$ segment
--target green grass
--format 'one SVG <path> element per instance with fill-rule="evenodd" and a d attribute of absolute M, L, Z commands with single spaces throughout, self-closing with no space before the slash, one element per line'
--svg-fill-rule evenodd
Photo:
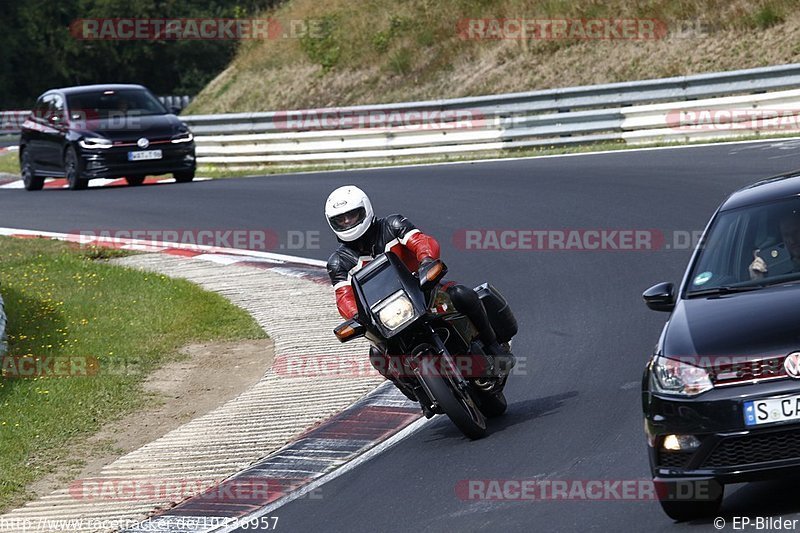
<path fill-rule="evenodd" d="M 18 154 L 15 150 L 14 152 L 10 152 L 0 155 L 0 173 L 6 173 L 18 175 L 19 173 L 19 169 Z"/>
<path fill-rule="evenodd" d="M 143 406 L 153 399 L 141 389 L 142 378 L 165 362 L 178 359 L 179 348 L 192 341 L 227 340 L 265 337 L 264 333 L 249 315 L 217 294 L 204 291 L 192 283 L 116 266 L 92 258 L 120 255 L 92 249 L 82 250 L 66 243 L 41 239 L 16 239 L 0 237 L 0 285 L 9 319 L 9 356 L 89 357 L 98 362 L 96 376 L 0 379 L 0 511 L 20 503 L 28 496 L 27 485 L 66 462 L 69 445 L 80 442 L 103 424 Z"/>

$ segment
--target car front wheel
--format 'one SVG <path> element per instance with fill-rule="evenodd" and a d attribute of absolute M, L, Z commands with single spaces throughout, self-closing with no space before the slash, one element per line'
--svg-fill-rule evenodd
<path fill-rule="evenodd" d="M 185 183 L 190 182 L 194 179 L 195 175 L 195 170 L 187 171 L 177 172 L 173 173 L 174 178 L 177 183 Z"/>
<path fill-rule="evenodd" d="M 37 175 L 35 173 L 29 152 L 26 148 L 22 153 L 20 159 L 20 169 L 21 175 L 25 189 L 30 191 L 41 190 L 44 184 L 45 178 Z"/>
<path fill-rule="evenodd" d="M 73 147 L 69 147 L 65 152 L 64 161 L 64 168 L 69 190 L 79 190 L 86 189 L 88 185 L 88 180 L 84 179 L 81 175 L 77 153 Z"/>

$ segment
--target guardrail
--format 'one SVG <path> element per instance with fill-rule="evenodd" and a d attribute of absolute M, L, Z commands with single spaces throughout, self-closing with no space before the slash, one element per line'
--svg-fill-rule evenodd
<path fill-rule="evenodd" d="M 798 115 L 792 111 L 800 102 L 800 63 L 762 68 L 630 82 L 444 100 L 290 111 L 182 116 L 196 135 L 198 162 L 236 167 L 254 167 L 268 165 L 346 164 L 360 161 L 383 162 L 458 156 L 464 154 L 543 146 L 555 146 L 612 141 L 634 144 L 671 141 L 686 141 L 756 134 L 766 128 L 747 126 L 754 118 L 740 113 L 728 119 L 732 127 L 706 127 L 701 112 L 732 108 L 769 110 L 779 106 L 782 114 Z"/>
<path fill-rule="evenodd" d="M 498 153 L 511 149 L 572 145 L 602 142 L 637 144 L 703 140 L 759 134 L 776 129 L 785 134 L 798 134 L 800 127 L 789 127 L 800 118 L 800 63 L 743 70 L 629 82 L 453 99 L 320 109 L 269 112 L 181 116 L 196 135 L 198 163 L 233 167 L 343 165 L 360 162 L 372 163 L 460 157 L 472 153 Z M 5 128 L 4 120 L 14 122 L 22 112 L 0 112 L 0 132 Z M 166 105 L 173 105 L 172 97 L 161 97 Z M 189 97 L 180 97 L 180 103 L 188 103 Z"/>
<path fill-rule="evenodd" d="M 159 101 L 169 109 L 174 107 L 180 110 L 182 110 L 188 106 L 192 99 L 192 97 L 186 95 L 182 96 L 169 95 L 167 96 L 158 96 Z"/>

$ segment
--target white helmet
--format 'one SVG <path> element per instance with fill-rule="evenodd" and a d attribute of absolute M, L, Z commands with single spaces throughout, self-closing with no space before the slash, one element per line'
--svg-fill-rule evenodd
<path fill-rule="evenodd" d="M 349 242 L 358 239 L 366 232 L 374 221 L 375 217 L 371 203 L 366 194 L 359 188 L 353 185 L 347 185 L 338 188 L 329 195 L 325 205 L 325 214 L 329 225 L 340 240 Z"/>

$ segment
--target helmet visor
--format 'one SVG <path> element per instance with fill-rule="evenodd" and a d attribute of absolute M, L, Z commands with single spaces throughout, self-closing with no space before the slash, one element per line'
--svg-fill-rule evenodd
<path fill-rule="evenodd" d="M 354 228 L 363 222 L 366 217 L 366 211 L 363 206 L 329 218 L 332 226 L 335 231 L 345 231 Z"/>

